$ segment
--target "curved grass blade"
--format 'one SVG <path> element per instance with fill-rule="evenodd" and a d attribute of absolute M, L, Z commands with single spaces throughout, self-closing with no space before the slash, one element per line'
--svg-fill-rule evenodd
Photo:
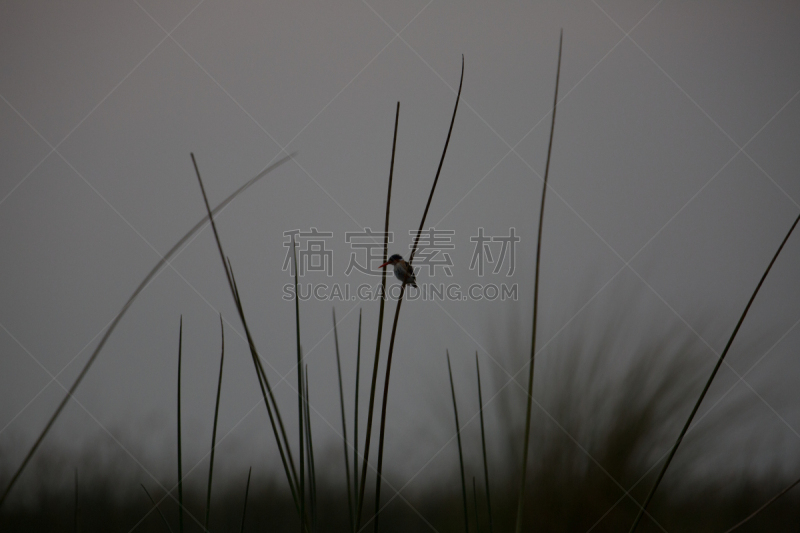
<path fill-rule="evenodd" d="M 156 510 L 157 511 L 169 533 L 172 533 L 172 531 L 167 520 L 146 488 L 142 483 L 140 485 Z"/>
<path fill-rule="evenodd" d="M 457 434 L 457 438 L 462 490 L 465 532 L 469 533 L 468 518 L 468 511 L 467 494 L 461 437 L 461 430 L 459 422 L 455 392 L 449 355 L 449 351 L 446 351 L 447 357 L 448 371 L 450 382 L 453 404 Z M 474 476 L 473 478 L 473 489 L 474 487 Z"/>
<path fill-rule="evenodd" d="M 529 364 L 529 376 L 527 394 L 526 418 L 523 448 L 523 458 L 520 489 L 517 509 L 516 526 L 516 533 L 521 533 L 523 508 L 526 484 L 532 403 L 534 371 L 534 359 L 535 355 L 538 311 L 538 294 L 542 236 L 544 209 L 551 157 L 553 139 L 558 97 L 563 36 L 563 29 L 560 34 L 557 72 L 550 134 L 541 201 L 537 245 L 534 290 L 533 318 L 531 348 Z"/>
<path fill-rule="evenodd" d="M 358 494 L 356 506 L 356 530 L 360 530 L 361 516 L 365 492 L 366 478 L 371 436 L 374 407 L 374 403 L 378 372 L 379 360 L 383 326 L 386 289 L 386 270 L 382 268 L 381 295 L 379 310 L 378 327 L 369 402 L 361 476 L 359 480 L 355 480 Z M 385 263 L 388 257 L 389 220 L 394 166 L 399 116 L 400 102 L 397 102 L 391 161 L 386 206 L 384 238 L 383 262 Z M 361 325 L 361 318 L 359 324 L 359 332 Z"/>
<path fill-rule="evenodd" d="M 349 453 L 345 414 L 344 397 L 339 348 L 337 324 L 334 307 L 333 312 L 333 319 L 335 347 L 340 397 L 344 450 L 346 477 L 348 508 L 348 514 L 350 521 L 350 528 L 354 531 L 354 513 L 352 497 L 352 491 L 350 475 Z"/>
<path fill-rule="evenodd" d="M 491 506 L 490 490 L 488 466 L 484 423 L 482 394 L 479 363 L 477 350 L 476 352 L 476 366 L 480 412 L 480 420 L 482 447 L 485 481 L 485 486 L 487 502 L 489 525 L 489 532 L 492 533 L 493 529 L 493 520 Z"/>
<path fill-rule="evenodd" d="M 108 339 L 137 297 L 149 284 L 159 271 L 186 242 L 205 226 L 206 222 L 210 217 L 205 216 L 190 229 L 156 264 L 133 292 L 111 323 L 92 354 L 65 396 L 14 474 L 0 497 L 0 509 L 14 485 L 67 403 L 74 393 L 106 343 Z M 270 165 L 253 178 L 240 187 L 214 208 L 211 213 L 215 215 L 221 211 L 236 197 L 265 176 L 291 159 L 296 153 L 292 153 Z"/>
<path fill-rule="evenodd" d="M 222 345 L 218 383 L 215 408 L 214 421 L 212 435 L 212 441 L 207 489 L 206 511 L 205 516 L 204 530 L 208 532 L 208 528 L 210 513 L 212 481 L 216 442 L 216 437 L 221 390 L 224 358 L 225 349 L 224 340 L 224 328 L 222 318 L 220 313 L 221 341 Z"/>
<path fill-rule="evenodd" d="M 399 315 L 405 291 L 405 283 L 402 284 L 392 328 L 388 353 L 382 406 L 378 453 L 378 461 L 376 479 L 376 488 L 374 530 L 377 533 L 379 524 L 380 495 L 382 476 L 382 465 L 385 431 L 386 415 L 391 365 Z M 459 87 L 451 121 L 443 151 L 435 177 L 415 240 L 409 260 L 409 266 L 413 262 L 414 256 L 417 250 L 418 244 L 441 171 L 451 136 L 458 107 L 463 84 L 464 66 L 464 58 L 462 54 L 462 67 Z M 365 446 L 365 463 L 362 478 L 362 483 L 365 477 L 367 448 Z M 369 425 L 367 435 L 369 438 Z"/>
<path fill-rule="evenodd" d="M 631 533 L 635 531 L 643 516 L 648 505 L 653 497 L 689 427 L 726 356 L 750 308 L 755 298 L 771 269 L 792 233 L 800 220 L 800 215 L 798 215 L 774 255 L 752 294 L 714 368 L 667 458 L 658 476 L 645 501 L 640 508 L 636 518 L 630 530 Z"/>
<path fill-rule="evenodd" d="M 243 509 L 241 522 L 240 533 L 244 533 L 244 527 L 247 507 L 247 503 L 249 491 L 250 479 L 251 479 L 252 467 L 249 468 L 247 483 L 246 486 Z"/>

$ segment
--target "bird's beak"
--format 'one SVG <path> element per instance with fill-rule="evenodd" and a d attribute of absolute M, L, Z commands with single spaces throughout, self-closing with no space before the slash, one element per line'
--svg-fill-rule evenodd
<path fill-rule="evenodd" d="M 387 267 L 385 266 L 392 264 L 388 261 L 384 263 L 377 268 L 382 268 Z"/>

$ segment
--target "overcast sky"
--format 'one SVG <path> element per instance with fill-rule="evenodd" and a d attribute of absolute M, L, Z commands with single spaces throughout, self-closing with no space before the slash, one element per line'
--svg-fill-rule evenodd
<path fill-rule="evenodd" d="M 572 340 L 616 328 L 619 338 L 632 340 L 678 332 L 693 342 L 704 373 L 710 370 L 769 260 L 800 210 L 800 4 L 793 2 L 656 1 L 478 2 L 358 0 L 343 2 L 206 0 L 41 2 L 6 0 L 0 4 L 0 438 L 6 480 L 95 348 L 102 334 L 146 273 L 205 213 L 189 153 L 195 153 L 212 206 L 288 152 L 297 154 L 230 204 L 218 218 L 219 234 L 234 267 L 250 324 L 288 419 L 296 405 L 294 303 L 284 299 L 287 230 L 328 232 L 330 274 L 313 271 L 300 276 L 303 284 L 375 285 L 381 278 L 356 272 L 345 276 L 352 251 L 345 232 L 382 231 L 396 104 L 401 102 L 390 226 L 395 238 L 389 252 L 408 255 L 443 148 L 465 56 L 463 92 L 449 148 L 426 225 L 445 232 L 451 248 L 431 257 L 452 263 L 450 278 L 441 266 L 419 272 L 420 283 L 516 285 L 519 301 L 413 301 L 402 306 L 389 404 L 387 460 L 399 486 L 424 469 L 444 445 L 449 469 L 453 451 L 445 350 L 450 349 L 464 421 L 475 415 L 474 353 L 489 376 L 487 398 L 501 391 L 522 406 L 527 372 L 509 346 L 529 347 L 536 237 L 556 70 L 559 29 L 564 30 L 561 82 L 544 225 L 540 302 L 538 382 L 547 382 L 547 359 Z M 219 357 L 219 312 L 225 323 L 226 355 L 220 416 L 221 462 L 237 468 L 261 460 L 274 470 L 276 455 L 247 348 L 210 231 L 204 228 L 148 286 L 121 322 L 46 441 L 51 449 L 77 450 L 107 440 L 146 475 L 171 480 L 174 457 L 175 392 L 179 318 L 183 315 L 185 461 L 193 465 L 208 452 Z M 800 347 L 800 234 L 791 238 L 764 286 L 710 394 L 718 399 L 730 388 L 752 408 L 747 428 L 787 443 L 780 457 L 797 457 L 800 441 L 796 356 Z M 316 446 L 339 446 L 340 421 L 331 311 L 336 306 L 348 411 L 351 422 L 358 312 L 363 311 L 362 398 L 366 398 L 377 327 L 377 301 L 301 301 L 302 342 L 309 371 Z M 513 275 L 490 264 L 482 277 L 471 267 L 479 227 L 488 236 L 518 235 Z M 751 446 L 732 450 L 741 465 L 753 461 Z M 395 306 L 386 306 L 383 358 Z M 517 322 L 521 339 L 506 338 Z M 489 247 L 498 261 L 501 242 Z"/>

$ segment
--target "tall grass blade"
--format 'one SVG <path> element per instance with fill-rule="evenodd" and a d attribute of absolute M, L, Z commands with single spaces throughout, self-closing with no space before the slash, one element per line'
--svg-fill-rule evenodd
<path fill-rule="evenodd" d="M 299 504 L 296 493 L 296 487 L 300 486 L 285 428 L 271 386 L 256 349 L 249 335 L 249 327 L 245 329 L 248 336 L 248 342 L 250 346 L 251 356 L 254 364 L 267 411 L 285 471 L 296 506 L 299 513 Z M 231 263 L 229 258 L 227 262 L 235 293 L 234 297 L 240 314 L 244 316 L 240 295 Z M 276 419 L 278 423 L 277 429 L 275 423 Z M 277 430 L 280 429 L 280 437 Z M 273 417 L 273 407 L 275 416 Z M 284 456 L 284 447 L 286 452 Z"/>
<path fill-rule="evenodd" d="M 184 513 L 183 498 L 183 488 L 182 459 L 181 402 L 181 376 L 182 354 L 182 315 L 180 319 L 179 342 L 178 375 L 177 392 L 177 443 L 178 465 L 178 486 L 179 520 L 179 532 L 183 533 L 183 517 Z"/>
<path fill-rule="evenodd" d="M 381 416 L 381 422 L 379 436 L 378 459 L 376 481 L 375 511 L 373 520 L 374 532 L 377 533 L 379 525 L 380 498 L 382 475 L 384 439 L 388 394 L 388 389 L 394 343 L 399 314 L 405 290 L 405 284 L 402 284 L 400 293 L 393 322 L 388 353 Z"/>
<path fill-rule="evenodd" d="M 360 529 L 362 511 L 365 492 L 367 468 L 370 449 L 370 445 L 376 388 L 383 326 L 386 289 L 386 270 L 382 268 L 381 295 L 379 310 L 378 327 L 369 402 L 361 476 L 360 480 L 356 480 L 358 495 L 356 507 L 356 530 Z M 384 239 L 383 262 L 385 263 L 388 257 L 389 220 L 394 166 L 399 116 L 400 103 L 398 100 L 396 111 L 389 179 L 386 205 Z M 361 323 L 360 319 L 359 324 L 359 332 Z"/>
<path fill-rule="evenodd" d="M 792 233 L 800 220 L 799 214 L 775 253 L 751 296 L 734 329 L 699 397 L 680 433 L 667 458 L 658 476 L 645 501 L 638 511 L 636 518 L 630 530 L 631 533 L 635 531 L 645 511 L 671 462 L 711 384 L 726 356 L 750 308 L 755 298 L 771 269 Z"/>
<path fill-rule="evenodd" d="M 526 485 L 532 404 L 534 369 L 534 361 L 536 346 L 537 323 L 538 313 L 538 294 L 542 236 L 544 209 L 553 141 L 558 95 L 563 37 L 563 29 L 560 34 L 557 72 L 550 134 L 542 192 L 538 232 L 534 288 L 533 318 L 531 348 L 529 363 L 529 376 L 527 394 L 526 418 L 523 448 L 523 457 L 520 487 L 516 521 L 516 532 L 521 533 L 522 527 L 523 509 Z"/>
<path fill-rule="evenodd" d="M 431 204 L 433 195 L 435 191 L 449 144 L 460 99 L 460 96 L 463 84 L 464 66 L 464 57 L 462 54 L 462 68 L 459 87 L 451 121 L 446 140 L 434 180 L 421 221 L 419 229 L 416 235 L 411 253 L 409 259 L 409 263 L 412 263 L 418 247 L 418 244 L 421 233 L 424 228 L 424 224 Z"/>
<path fill-rule="evenodd" d="M 379 438 L 377 474 L 376 475 L 376 488 L 374 530 L 377 533 L 379 524 L 380 495 L 382 475 L 382 466 L 389 384 L 391 365 L 398 321 L 406 285 L 404 282 L 401 287 L 392 328 L 388 353 L 384 387 Z M 449 129 L 441 158 L 422 218 L 412 249 L 409 259 L 409 266 L 413 262 L 414 256 L 417 250 L 418 244 L 441 171 L 451 136 L 457 111 L 463 84 L 464 66 L 464 58 L 462 54 L 462 68 L 458 92 Z M 363 474 L 366 470 L 366 454 L 367 448 L 365 448 L 365 462 Z M 362 475 L 362 483 L 365 476 Z"/>
<path fill-rule="evenodd" d="M 259 373 L 258 367 L 260 363 L 258 359 L 258 353 L 245 316 L 238 291 L 230 267 L 230 262 L 226 259 L 219 236 L 212 210 L 211 210 L 194 154 L 190 154 L 207 211 L 214 236 L 232 296 L 245 332 L 250 350 L 256 366 L 260 384 L 262 377 L 266 380 L 266 373 Z M 276 416 L 281 421 L 278 405 L 275 401 L 270 388 L 268 388 Z M 282 453 L 281 455 L 290 487 L 292 486 L 292 477 Z M 295 497 L 296 506 L 299 500 L 298 511 L 301 515 L 301 524 L 303 521 L 302 516 L 303 498 Z M 283 433 L 288 458 L 294 472 L 293 464 L 289 447 Z M 277 433 L 272 416 L 270 418 L 276 438 L 276 442 L 280 442 Z M 270 410 L 269 403 L 265 400 L 269 412 Z M 301 465 L 302 463 L 302 446 L 301 448 Z M 295 275 L 295 285 L 297 285 L 297 279 Z M 302 424 L 300 430 L 302 435 Z M 265 392 L 262 387 L 262 394 Z"/>
<path fill-rule="evenodd" d="M 298 383 L 298 414 L 299 438 L 300 486 L 299 496 L 300 498 L 300 529 L 301 533 L 305 530 L 305 496 L 304 431 L 303 400 L 304 396 L 303 391 L 303 373 L 302 354 L 300 340 L 300 326 L 298 288 L 298 267 L 296 253 L 296 244 L 293 236 L 292 241 L 292 249 L 294 269 L 295 306 L 296 324 L 297 361 Z"/>
<path fill-rule="evenodd" d="M 299 513 L 299 504 L 296 491 L 299 486 L 299 481 L 291 453 L 284 427 L 278 411 L 276 410 L 275 414 L 278 422 L 278 427 L 276 428 L 270 401 L 275 405 L 274 397 L 260 358 L 256 355 L 254 360 L 259 378 L 259 383 L 273 430 L 273 431 L 284 466 L 285 471 L 292 493 L 296 505 Z M 278 435 L 278 428 L 279 428 L 283 441 L 283 446 Z M 286 449 L 286 456 L 284 456 L 284 446 Z"/>
<path fill-rule="evenodd" d="M 348 514 L 350 521 L 350 529 L 354 531 L 354 515 L 352 489 L 351 485 L 348 442 L 346 424 L 343 386 L 340 359 L 340 355 L 338 339 L 338 331 L 335 313 L 335 307 L 333 310 L 333 319 L 335 346 L 340 398 L 343 438 L 346 475 L 347 494 L 348 506 Z"/>
<path fill-rule="evenodd" d="M 224 328 L 221 313 L 220 316 L 221 338 L 221 354 L 217 393 L 216 398 L 211 450 L 207 490 L 206 511 L 205 515 L 204 530 L 208 531 L 210 512 L 213 468 L 214 462 L 216 442 L 216 437 L 221 390 L 225 349 L 224 338 Z"/>
<path fill-rule="evenodd" d="M 246 517 L 247 503 L 249 491 L 250 479 L 251 479 L 252 467 L 249 468 L 249 469 L 244 500 L 241 523 L 240 533 L 244 533 L 245 517 Z"/>
<path fill-rule="evenodd" d="M 354 484 L 353 496 L 355 500 L 353 511 L 355 520 L 357 502 L 359 491 L 358 468 L 358 416 L 359 394 L 360 372 L 361 344 L 361 337 L 362 315 L 360 308 L 359 313 L 359 322 L 357 348 L 357 358 L 355 388 L 354 420 L 353 449 L 353 480 Z M 355 521 L 352 527 L 355 533 Z"/>
<path fill-rule="evenodd" d="M 156 503 L 144 485 L 140 483 L 140 485 L 151 502 L 154 508 L 158 513 L 162 520 L 167 530 L 172 533 L 171 527 L 170 527 L 168 522 Z"/>
<path fill-rule="evenodd" d="M 747 517 L 726 531 L 725 533 L 730 533 L 734 531 L 748 522 L 785 494 L 797 485 L 800 484 L 800 479 L 798 479 L 791 484 L 780 492 L 774 496 L 755 511 Z"/>
<path fill-rule="evenodd" d="M 310 402 L 308 380 L 308 368 L 306 364 L 305 369 L 305 386 L 304 390 L 305 396 L 305 418 L 307 441 L 308 467 L 309 473 L 309 496 L 312 531 L 316 531 L 318 522 L 317 509 L 317 490 L 315 466 L 310 418 Z"/>
<path fill-rule="evenodd" d="M 489 532 L 493 533 L 493 521 L 491 505 L 490 489 L 488 465 L 486 445 L 483 409 L 482 392 L 478 354 L 476 350 L 476 365 L 478 389 L 480 412 L 480 422 L 483 460 L 485 480 L 485 486 L 487 503 L 489 526 Z"/>
<path fill-rule="evenodd" d="M 465 532 L 469 533 L 468 518 L 468 508 L 467 493 L 464 466 L 460 425 L 458 415 L 455 392 L 449 355 L 449 350 L 447 353 L 448 372 L 450 381 L 453 404 L 456 428 L 457 432 L 457 438 L 462 489 Z"/>
<path fill-rule="evenodd" d="M 204 217 L 191 228 L 156 264 L 137 287 L 110 324 L 94 351 L 65 396 L 60 403 L 7 485 L 0 497 L 0 509 L 14 485 L 69 400 L 72 396 L 98 356 L 108 339 L 137 297 L 149 284 L 159 271 L 186 242 L 198 231 L 203 228 L 208 217 Z M 240 187 L 210 212 L 217 214 L 222 210 L 234 199 L 248 188 L 268 174 L 292 158 L 295 154 L 292 153 L 269 166 L 253 178 Z"/>
<path fill-rule="evenodd" d="M 78 533 L 79 525 L 79 492 L 78 473 L 77 468 L 74 471 L 74 521 L 74 525 L 73 529 L 74 533 Z"/>
<path fill-rule="evenodd" d="M 476 483 L 476 479 L 473 475 L 472 481 L 473 491 L 473 496 L 474 504 L 473 502 L 476 523 L 476 527 L 477 533 L 480 533 L 481 530 L 480 525 L 480 521 L 478 511 L 478 501 Z"/>

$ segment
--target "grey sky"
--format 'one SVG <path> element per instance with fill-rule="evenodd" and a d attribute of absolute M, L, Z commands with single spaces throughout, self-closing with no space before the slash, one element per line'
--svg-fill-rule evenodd
<path fill-rule="evenodd" d="M 417 228 L 445 140 L 463 55 L 466 63 L 462 101 L 427 225 L 455 231 L 452 280 L 437 272 L 434 280 L 468 285 L 480 281 L 519 283 L 519 302 L 411 302 L 401 314 L 390 395 L 387 459 L 402 483 L 450 439 L 444 353 L 449 348 L 462 395 L 472 399 L 474 350 L 487 370 L 507 379 L 521 368 L 492 340 L 510 319 L 530 328 L 536 230 L 560 28 L 564 29 L 563 67 L 544 231 L 540 339 L 586 334 L 576 328 L 623 326 L 620 335 L 657 334 L 678 325 L 693 336 L 709 361 L 721 350 L 752 289 L 800 208 L 800 97 L 800 4 L 789 2 L 524 2 L 249 2 L 141 1 L 120 2 L 3 2 L 0 6 L 0 279 L 0 445 L 14 467 L 64 393 L 48 374 L 69 387 L 106 327 L 150 268 L 205 212 L 188 153 L 195 153 L 213 205 L 287 151 L 298 155 L 231 204 L 218 219 L 221 237 L 235 269 L 250 322 L 275 383 L 294 367 L 294 303 L 283 301 L 284 230 L 332 230 L 333 277 L 308 273 L 304 283 L 375 283 L 379 278 L 344 274 L 350 252 L 344 232 L 382 227 L 396 101 L 401 102 L 391 221 L 395 252 L 408 255 L 409 230 Z M 189 462 L 206 454 L 210 433 L 219 350 L 218 312 L 225 318 L 227 347 L 219 432 L 231 432 L 229 453 L 245 450 L 231 465 L 274 454 L 252 368 L 210 231 L 205 230 L 144 291 L 110 340 L 76 396 L 47 440 L 72 450 L 110 431 L 142 464 L 159 475 L 172 460 L 178 317 L 184 315 L 184 399 Z M 743 374 L 778 340 L 782 339 L 737 389 L 756 407 L 751 427 L 790 439 L 785 453 L 797 455 L 800 427 L 796 381 L 800 310 L 800 236 L 794 236 L 776 265 L 730 355 L 730 367 Z M 302 344 L 307 354 L 319 447 L 337 443 L 339 422 L 330 302 L 302 302 Z M 504 235 L 513 226 L 520 237 L 513 280 L 499 273 L 482 280 L 468 268 L 479 226 L 489 235 Z M 359 302 L 336 302 L 346 387 L 352 391 Z M 377 320 L 377 302 L 364 302 L 363 392 L 368 386 Z M 289 410 L 296 376 L 290 373 L 277 392 Z M 727 366 L 712 392 L 718 396 L 736 381 Z M 475 400 L 464 400 L 464 419 L 475 413 Z M 746 464 L 748 449 L 734 451 Z M 395 311 L 387 304 L 387 329 Z"/>

